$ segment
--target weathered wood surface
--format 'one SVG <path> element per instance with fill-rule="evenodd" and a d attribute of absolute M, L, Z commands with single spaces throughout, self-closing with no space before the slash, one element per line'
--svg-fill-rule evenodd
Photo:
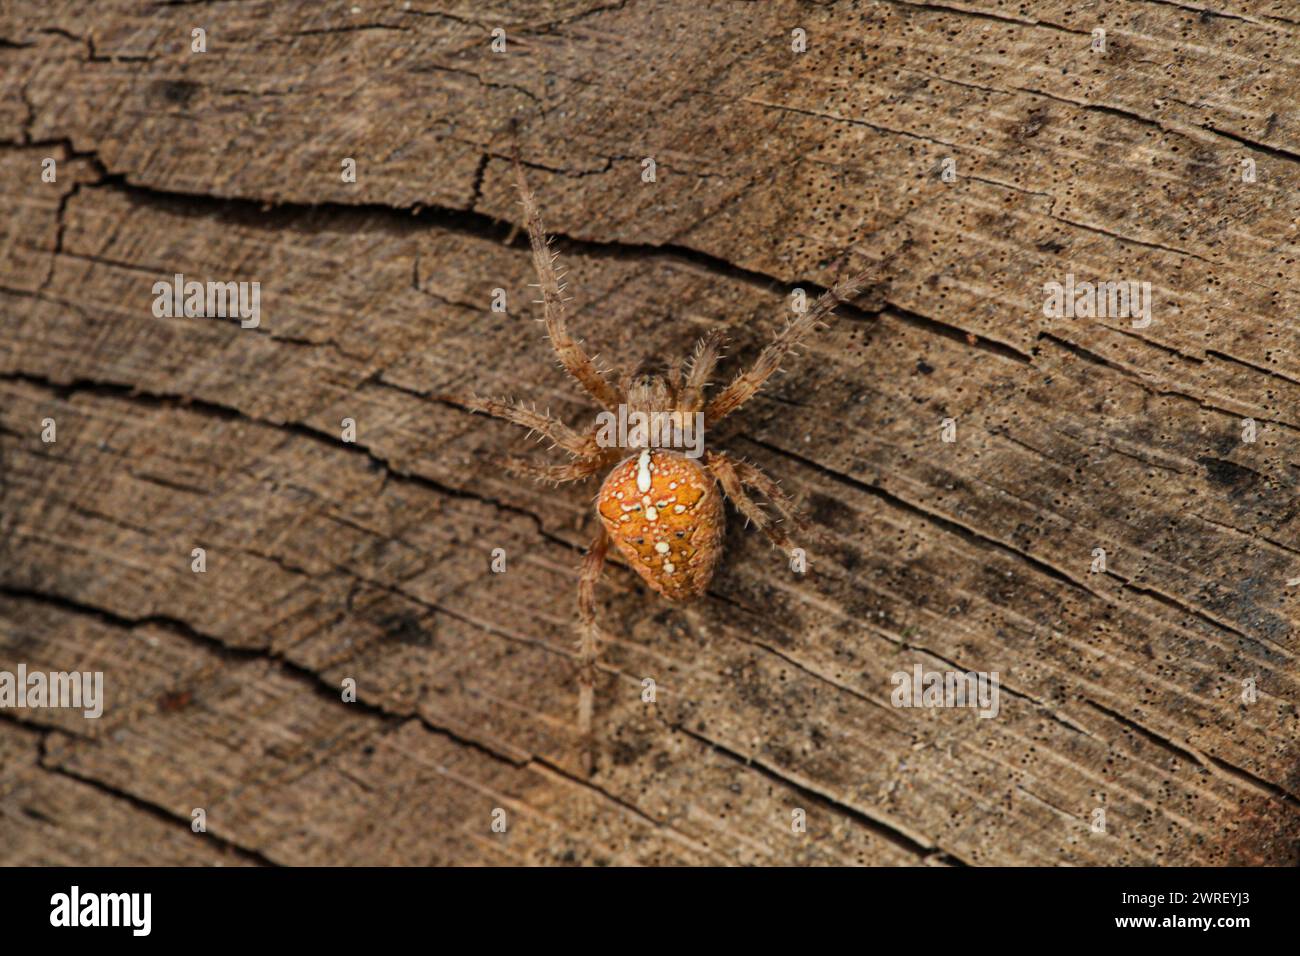
<path fill-rule="evenodd" d="M 1295 863 L 1300 856 L 1299 576 L 1300 390 L 1296 240 L 1300 170 L 1300 16 L 1290 2 L 742 3 L 359 3 L 50 3 L 7 6 L 0 16 L 0 461 L 0 668 L 104 670 L 109 700 L 98 722 L 51 710 L 0 711 L 0 863 Z M 742 362 L 784 321 L 792 287 L 818 291 L 847 269 L 873 265 L 880 278 L 720 440 L 778 475 L 810 515 L 812 571 L 802 578 L 732 515 L 725 562 L 705 601 L 673 608 L 615 566 L 598 592 L 609 630 L 597 700 L 601 744 L 594 777 L 579 770 L 572 658 L 575 568 L 592 528 L 591 485 L 541 490 L 498 474 L 486 457 L 520 447 L 521 435 L 435 397 L 465 389 L 526 394 L 578 424 L 591 415 L 542 342 L 508 174 L 513 135 L 572 274 L 578 332 L 614 362 L 681 353 L 707 328 L 730 328 Z M 891 707 L 890 674 L 916 665 L 1001 673 L 1001 715 Z M 262 282 L 263 325 L 152 316 L 152 283 L 173 275 Z M 1041 286 L 1066 276 L 1152 282 L 1155 321 L 1044 318 Z M 507 289 L 510 313 L 488 311 L 492 288 Z M 507 549 L 508 572 L 487 572 L 493 547 Z M 192 28 L 207 30 L 208 53 L 190 53 Z M 658 681 L 658 703 L 641 703 L 642 678 Z M 341 158 L 357 159 L 358 182 L 341 182 Z M 40 181 L 43 158 L 58 159 L 57 183 Z M 656 157 L 658 182 L 640 181 L 644 156 Z M 340 441 L 342 418 L 358 421 L 358 442 Z M 202 546 L 209 570 L 190 572 L 190 549 Z M 193 808 L 206 809 L 208 833 L 190 832 Z M 345 677 L 358 681 L 358 703 L 339 700 Z M 508 810 L 507 833 L 490 831 L 494 807 Z M 507 53 L 488 49 L 496 26 L 507 29 Z M 807 30 L 808 52 L 791 52 L 792 29 Z M 958 441 L 940 442 L 943 418 L 956 419 Z"/>

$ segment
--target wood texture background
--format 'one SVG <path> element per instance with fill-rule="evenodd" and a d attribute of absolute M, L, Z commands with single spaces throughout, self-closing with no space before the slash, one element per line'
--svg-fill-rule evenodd
<path fill-rule="evenodd" d="M 0 668 L 104 670 L 108 702 L 98 722 L 51 710 L 0 711 L 0 863 L 1293 864 L 1300 858 L 1300 584 L 1300 356 L 1297 219 L 1300 214 L 1300 13 L 1290 0 L 769 3 L 571 2 L 46 3 L 0 7 Z M 708 328 L 732 331 L 731 372 L 781 326 L 793 287 L 819 292 L 846 269 L 871 265 L 880 277 L 718 441 L 778 476 L 810 516 L 812 571 L 802 578 L 731 512 L 725 561 L 706 600 L 678 608 L 651 597 L 622 565 L 607 573 L 598 598 L 610 631 L 598 689 L 599 765 L 590 779 L 578 768 L 572 655 L 576 567 L 594 526 L 591 484 L 544 490 L 499 474 L 486 457 L 521 448 L 521 433 L 435 398 L 446 391 L 518 392 L 580 424 L 592 413 L 552 360 L 538 325 L 509 176 L 512 129 L 573 282 L 576 331 L 611 362 L 682 353 Z M 892 708 L 890 674 L 914 666 L 1000 672 L 1002 714 Z M 152 283 L 174 275 L 262 283 L 262 325 L 152 316 Z M 1155 321 L 1044 318 L 1042 284 L 1066 275 L 1151 282 Z M 509 314 L 487 310 L 494 287 L 508 290 Z M 494 547 L 507 549 L 508 573 L 487 572 Z M 208 53 L 190 53 L 191 28 L 207 30 Z M 658 681 L 657 704 L 640 702 L 642 678 Z M 341 182 L 341 158 L 357 159 L 358 182 Z M 644 156 L 657 159 L 658 183 L 640 181 Z M 359 703 L 339 700 L 345 677 L 358 681 Z M 43 158 L 58 159 L 57 183 L 40 181 Z M 358 421 L 357 443 L 340 441 L 342 418 Z M 202 546 L 209 570 L 190 572 L 190 549 Z M 39 440 L 43 418 L 57 419 L 57 443 Z M 507 833 L 490 832 L 494 807 L 508 811 Z M 207 811 L 207 834 L 190 832 L 193 808 Z M 488 49 L 496 26 L 507 29 L 507 52 Z M 791 52 L 793 28 L 807 30 L 808 52 Z M 1242 418 L 1258 422 L 1258 442 L 1242 442 Z"/>

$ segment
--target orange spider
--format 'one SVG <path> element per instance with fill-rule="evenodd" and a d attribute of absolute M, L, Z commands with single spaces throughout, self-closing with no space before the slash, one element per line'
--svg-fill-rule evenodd
<path fill-rule="evenodd" d="M 613 448 L 600 442 L 600 427 L 583 436 L 558 420 L 520 402 L 472 397 L 461 399 L 467 408 L 524 426 L 570 454 L 572 462 L 550 467 L 511 457 L 502 462 L 512 473 L 558 484 L 609 471 L 595 500 L 600 526 L 582 565 L 577 602 L 581 628 L 578 644 L 579 726 L 584 742 L 583 762 L 590 771 L 595 678 L 601 630 L 596 622 L 594 593 L 611 541 L 649 587 L 674 603 L 698 598 L 708 586 L 720 558 L 724 524 L 723 494 L 775 545 L 792 554 L 794 547 L 782 528 L 746 493 L 746 486 L 759 492 L 788 522 L 797 522 L 795 507 L 777 484 L 754 464 L 709 450 L 699 461 L 672 447 L 652 447 L 644 440 Z M 867 272 L 833 288 L 792 321 L 766 346 L 750 369 L 739 374 L 706 402 L 704 391 L 721 355 L 723 337 L 717 330 L 701 338 L 682 377 L 679 363 L 659 373 L 644 366 L 615 387 L 566 328 L 564 287 L 533 196 L 517 163 L 516 172 L 549 338 L 563 367 L 611 414 L 621 406 L 629 420 L 637 412 L 670 416 L 679 426 L 685 416 L 694 416 L 706 430 L 745 404 L 780 367 L 780 362 L 840 303 L 858 294 Z"/>

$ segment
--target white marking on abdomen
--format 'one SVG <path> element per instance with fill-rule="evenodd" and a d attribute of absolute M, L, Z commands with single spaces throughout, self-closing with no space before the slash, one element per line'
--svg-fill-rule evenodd
<path fill-rule="evenodd" d="M 650 458 L 651 453 L 649 448 L 642 450 L 638 461 L 637 482 L 637 488 L 643 494 L 649 491 L 651 484 L 651 476 L 649 468 Z"/>

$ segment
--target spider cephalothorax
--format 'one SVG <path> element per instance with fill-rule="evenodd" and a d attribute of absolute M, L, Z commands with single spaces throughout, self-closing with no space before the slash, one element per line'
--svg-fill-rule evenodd
<path fill-rule="evenodd" d="M 521 402 L 475 398 L 464 400 L 471 409 L 528 427 L 571 455 L 568 464 L 545 466 L 512 457 L 503 462 L 513 473 L 559 484 L 607 473 L 596 499 L 600 527 L 583 562 L 578 591 L 579 728 L 588 744 L 583 757 L 590 767 L 590 741 L 600 629 L 596 622 L 594 592 L 611 540 L 627 562 L 649 587 L 671 601 L 689 600 L 705 593 L 720 558 L 724 520 L 723 495 L 777 546 L 788 552 L 794 550 L 781 524 L 756 503 L 746 489 L 758 491 L 786 522 L 796 522 L 794 505 L 774 481 L 754 464 L 703 448 L 703 433 L 750 399 L 777 370 L 801 339 L 832 313 L 835 304 L 856 295 L 866 274 L 833 288 L 786 325 L 751 366 L 706 400 L 706 387 L 720 357 L 723 336 L 715 331 L 702 338 L 685 364 L 643 366 L 614 385 L 567 330 L 563 286 L 532 195 L 517 164 L 518 183 L 549 337 L 562 365 L 602 407 L 597 426 L 585 435 Z"/>

